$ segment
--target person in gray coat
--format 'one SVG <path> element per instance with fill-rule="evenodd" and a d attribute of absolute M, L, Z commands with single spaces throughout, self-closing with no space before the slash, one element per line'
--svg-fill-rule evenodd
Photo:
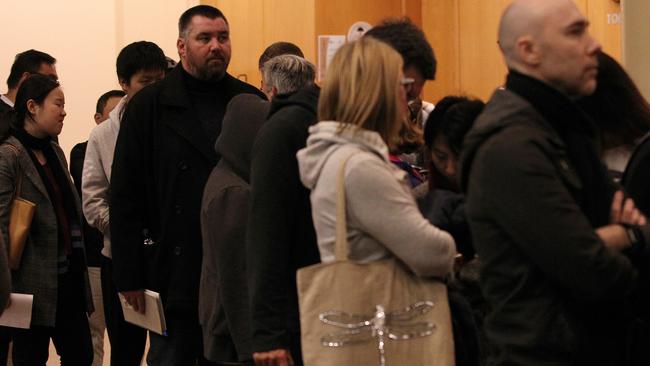
<path fill-rule="evenodd" d="M 19 196 L 36 204 L 36 209 L 18 268 L 12 271 L 12 288 L 14 292 L 34 295 L 30 329 L 12 329 L 14 365 L 43 365 L 47 362 L 50 339 L 54 343 L 62 365 L 92 365 L 93 354 L 87 314 L 93 311 L 84 247 L 81 234 L 81 214 L 80 201 L 71 179 L 62 150 L 53 138 L 61 132 L 65 116 L 63 92 L 56 81 L 41 75 L 32 75 L 19 88 L 16 98 L 14 124 L 8 136 L 0 137 L 0 230 L 3 234 L 3 242 L 8 242 L 9 213 L 18 177 L 23 179 Z"/>
<path fill-rule="evenodd" d="M 246 275 L 245 269 L 246 259 L 245 242 L 250 190 L 249 184 L 251 153 L 253 142 L 268 113 L 270 103 L 253 94 L 242 94 L 233 98 L 227 108 L 223 121 L 222 133 L 216 143 L 215 150 L 222 158 L 209 177 L 204 191 L 201 212 L 201 222 L 203 241 L 203 256 L 199 302 L 199 319 L 203 330 L 204 356 L 212 362 L 239 362 L 248 363 L 252 362 Z"/>

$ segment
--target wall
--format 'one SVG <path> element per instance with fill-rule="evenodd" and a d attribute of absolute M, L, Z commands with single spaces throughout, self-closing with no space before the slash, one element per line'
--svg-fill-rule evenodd
<path fill-rule="evenodd" d="M 628 71 L 637 84 L 639 88 L 646 98 L 650 100 L 650 47 L 648 43 L 650 39 L 650 27 L 648 23 L 650 16 L 650 2 L 647 0 L 624 0 L 623 5 L 624 28 L 623 57 L 624 63 Z"/>
<path fill-rule="evenodd" d="M 497 29 L 500 16 L 511 0 L 422 0 L 422 27 L 435 50 L 439 63 L 437 79 L 425 87 L 425 96 L 434 102 L 447 94 L 464 94 L 487 100 L 495 88 L 503 84 L 507 70 L 497 45 Z M 611 0 L 574 0 L 576 4 L 591 22 L 589 32 L 602 43 L 604 50 L 620 60 L 621 54 L 621 24 L 608 24 L 608 14 L 620 13 L 620 5 Z M 626 0 L 646 3 L 648 0 Z"/>
<path fill-rule="evenodd" d="M 176 59 L 177 20 L 182 11 L 199 2 L 194 0 L 96 0 L 92 1 L 68 0 L 64 2 L 33 0 L 3 1 L 0 22 L 4 26 L 0 50 L 0 93 L 6 93 L 6 81 L 16 53 L 32 48 L 49 53 L 57 59 L 57 71 L 66 96 L 66 110 L 68 114 L 64 123 L 64 128 L 59 140 L 67 155 L 76 143 L 85 141 L 94 124 L 92 117 L 97 99 L 105 91 L 118 88 L 115 72 L 115 59 L 120 49 L 128 43 L 143 39 L 156 42 L 168 55 Z"/>

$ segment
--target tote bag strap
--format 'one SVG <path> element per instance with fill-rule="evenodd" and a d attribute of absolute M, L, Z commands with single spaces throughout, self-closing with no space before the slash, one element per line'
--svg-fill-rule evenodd
<path fill-rule="evenodd" d="M 348 261 L 348 252 L 349 252 L 346 211 L 346 204 L 345 181 L 344 175 L 347 163 L 352 157 L 361 151 L 355 151 L 344 159 L 339 168 L 337 179 L 336 225 L 335 256 L 337 261 Z"/>

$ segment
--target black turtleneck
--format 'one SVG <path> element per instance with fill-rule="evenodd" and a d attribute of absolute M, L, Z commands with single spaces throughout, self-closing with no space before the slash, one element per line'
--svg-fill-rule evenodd
<path fill-rule="evenodd" d="M 222 125 L 222 120 L 225 113 L 226 107 L 233 94 L 231 76 L 226 74 L 219 81 L 207 81 L 198 79 L 188 73 L 185 69 L 181 67 L 182 72 L 191 102 L 196 111 L 199 120 L 202 126 L 204 131 L 209 138 L 212 144 L 214 144 L 221 131 Z"/>

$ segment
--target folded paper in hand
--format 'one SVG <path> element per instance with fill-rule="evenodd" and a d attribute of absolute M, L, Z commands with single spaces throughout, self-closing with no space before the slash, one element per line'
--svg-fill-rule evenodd
<path fill-rule="evenodd" d="M 148 290 L 144 290 L 145 314 L 142 314 L 134 310 L 132 306 L 127 303 L 125 297 L 121 294 L 119 294 L 120 302 L 122 307 L 124 318 L 127 322 L 149 330 L 164 336 L 166 336 L 166 324 L 162 302 L 159 293 Z"/>
<path fill-rule="evenodd" d="M 6 308 L 0 317 L 0 325 L 10 327 L 16 328 L 29 329 L 31 324 L 33 299 L 33 295 L 29 294 L 10 293 L 10 306 Z"/>

